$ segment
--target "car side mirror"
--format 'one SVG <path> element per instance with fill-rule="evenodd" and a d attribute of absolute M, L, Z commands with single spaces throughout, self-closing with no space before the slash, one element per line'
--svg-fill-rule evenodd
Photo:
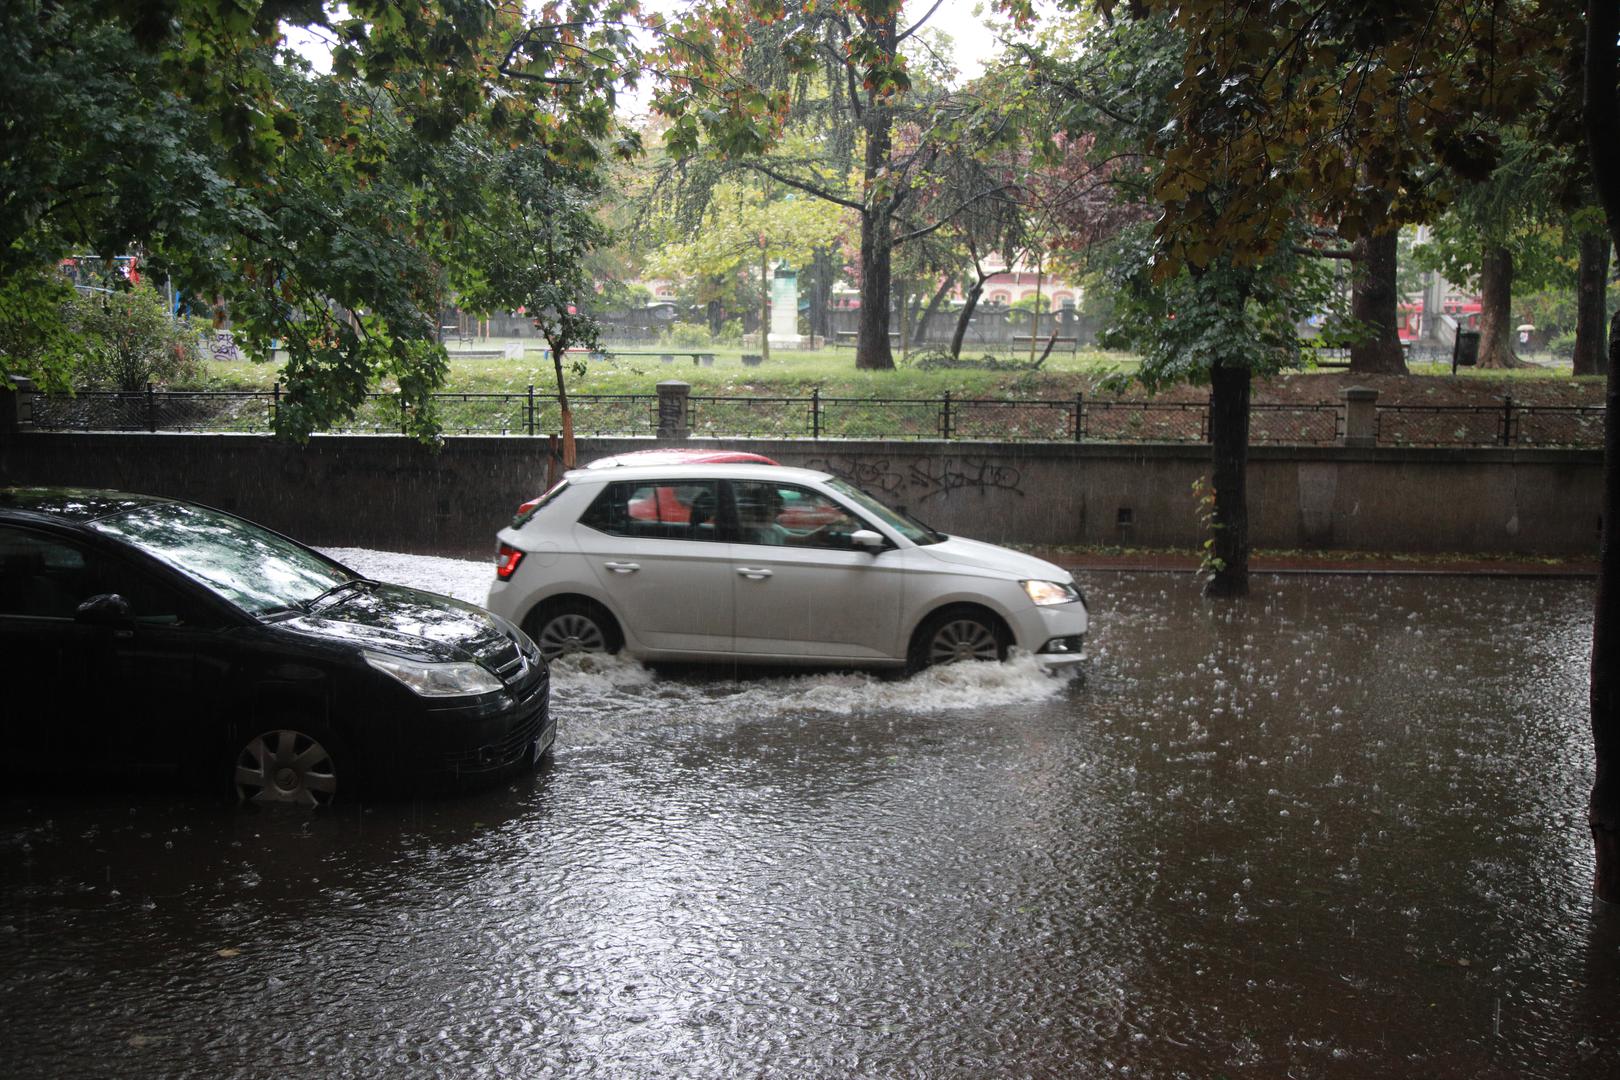
<path fill-rule="evenodd" d="M 134 623 L 133 609 L 125 598 L 115 593 L 105 593 L 92 596 L 81 603 L 75 610 L 75 621 L 92 626 L 126 627 Z"/>
<path fill-rule="evenodd" d="M 874 553 L 885 547 L 886 541 L 882 535 L 872 529 L 859 529 L 849 534 L 849 541 L 852 547 L 865 549 Z"/>

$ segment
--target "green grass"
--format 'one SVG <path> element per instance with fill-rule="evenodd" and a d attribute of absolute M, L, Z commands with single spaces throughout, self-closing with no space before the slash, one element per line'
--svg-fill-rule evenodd
<path fill-rule="evenodd" d="M 676 361 L 664 364 L 658 356 L 621 356 L 587 362 L 584 377 L 568 376 L 572 393 L 615 395 L 655 393 L 656 383 L 672 379 L 687 382 L 697 396 L 801 397 L 818 388 L 824 397 L 938 398 L 947 391 L 960 396 L 1054 400 L 1090 391 L 1107 375 L 1134 372 L 1138 359 L 1130 354 L 1095 350 L 1052 354 L 1038 371 L 994 370 L 959 368 L 924 370 L 896 355 L 896 371 L 856 371 L 852 348 L 829 348 L 818 351 L 773 351 L 768 361 L 757 367 L 743 366 L 740 346 L 713 346 L 714 366 L 695 366 L 688 354 L 674 353 Z M 450 373 L 445 393 L 524 393 L 531 384 L 543 394 L 555 387 L 550 357 L 529 339 L 522 359 L 459 355 L 466 350 L 452 349 Z M 207 360 L 202 377 L 188 389 L 267 390 L 278 380 L 278 364 Z M 1524 381 L 1571 378 L 1567 369 L 1530 368 L 1511 371 L 1460 369 L 1457 378 Z M 1451 377 L 1449 364 L 1412 364 L 1412 375 Z M 1028 352 L 1002 353 L 995 358 L 1004 364 L 1028 364 Z M 658 345 L 624 346 L 629 352 L 656 352 Z M 493 340 L 480 349 L 499 349 L 502 343 Z"/>

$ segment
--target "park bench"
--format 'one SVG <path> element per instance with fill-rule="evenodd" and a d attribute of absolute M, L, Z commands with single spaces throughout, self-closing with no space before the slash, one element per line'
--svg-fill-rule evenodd
<path fill-rule="evenodd" d="M 652 351 L 632 351 L 612 349 L 590 351 L 590 359 L 597 360 L 609 358 L 630 357 L 659 357 L 664 363 L 672 363 L 678 355 L 690 357 L 695 366 L 712 366 L 715 360 L 715 354 L 707 351 L 664 350 Z"/>
<path fill-rule="evenodd" d="M 834 347 L 855 347 L 858 343 L 859 331 L 835 331 L 834 338 Z M 889 335 L 891 345 L 899 344 L 900 334 L 892 331 Z"/>
<path fill-rule="evenodd" d="M 1012 342 L 1014 347 L 1027 350 L 1033 342 L 1044 349 L 1047 341 L 1052 341 L 1054 351 L 1066 347 L 1070 353 L 1078 353 L 1078 336 L 1060 336 L 1054 338 L 1044 335 L 1032 339 L 1031 334 L 1013 335 Z"/>

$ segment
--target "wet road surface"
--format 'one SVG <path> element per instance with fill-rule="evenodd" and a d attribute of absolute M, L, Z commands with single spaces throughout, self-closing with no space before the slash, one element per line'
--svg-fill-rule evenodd
<path fill-rule="evenodd" d="M 1591 919 L 1584 803 L 1590 779 L 1586 685 L 1592 594 L 1589 582 L 1414 578 L 1260 578 L 1248 603 L 1210 607 L 1187 576 L 1093 574 L 1085 583 L 1096 608 L 1088 681 L 1056 681 L 1023 664 L 971 666 L 897 683 L 850 675 L 735 679 L 606 663 L 557 672 L 554 700 L 563 724 L 555 763 L 536 776 L 467 798 L 359 806 L 329 814 L 257 813 L 121 790 L 77 801 L 10 798 L 0 814 L 0 1075 L 32 1076 L 1001 1077 L 1612 1077 L 1620 1074 L 1620 935 Z"/>

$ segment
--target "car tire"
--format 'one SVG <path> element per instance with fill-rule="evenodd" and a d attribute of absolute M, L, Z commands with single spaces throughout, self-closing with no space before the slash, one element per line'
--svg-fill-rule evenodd
<path fill-rule="evenodd" d="M 623 637 L 613 617 L 597 603 L 580 598 L 568 598 L 542 604 L 526 621 L 525 630 L 540 648 L 548 663 L 562 656 L 580 653 L 616 653 L 623 647 Z"/>
<path fill-rule="evenodd" d="M 239 803 L 263 805 L 284 804 L 314 809 L 330 805 L 338 796 L 340 774 L 346 782 L 353 779 L 353 771 L 338 766 L 347 759 L 339 741 L 326 729 L 295 717 L 241 728 L 233 742 L 234 753 L 231 763 L 231 784 Z"/>
<path fill-rule="evenodd" d="M 906 673 L 914 674 L 928 667 L 971 660 L 1001 661 L 1006 659 L 1010 643 L 1009 636 L 999 619 L 984 610 L 970 607 L 951 607 L 935 612 L 924 621 L 913 636 L 907 659 Z"/>

